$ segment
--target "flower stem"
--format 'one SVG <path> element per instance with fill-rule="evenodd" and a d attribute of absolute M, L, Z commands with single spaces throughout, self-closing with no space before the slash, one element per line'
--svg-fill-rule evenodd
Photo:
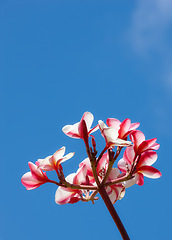
<path fill-rule="evenodd" d="M 109 212 L 111 215 L 119 231 L 123 239 L 124 240 L 130 240 L 130 239 L 125 229 L 123 224 L 120 219 L 111 201 L 103 185 L 102 185 L 98 187 L 98 190 L 105 204 L 109 211 Z"/>

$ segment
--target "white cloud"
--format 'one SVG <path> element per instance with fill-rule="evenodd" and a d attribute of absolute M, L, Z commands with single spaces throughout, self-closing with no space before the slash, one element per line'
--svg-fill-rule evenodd
<path fill-rule="evenodd" d="M 136 2 L 136 6 L 133 12 L 129 28 L 127 32 L 127 39 L 137 55 L 143 58 L 148 59 L 155 59 L 155 55 L 159 61 L 160 65 L 160 69 L 157 69 L 157 73 L 160 79 L 160 83 L 171 95 L 172 89 L 172 71 L 171 67 L 172 59 L 172 33 L 171 35 L 172 29 L 172 0 L 139 0 Z"/>
<path fill-rule="evenodd" d="M 137 56 L 146 61 L 150 64 L 156 62 L 158 66 L 155 70 L 155 64 L 152 64 L 153 68 L 153 73 L 149 72 L 153 75 L 155 86 L 156 88 L 157 84 L 161 90 L 155 101 L 154 94 L 150 98 L 150 102 L 152 105 L 152 115 L 156 123 L 154 127 L 166 136 L 171 136 L 171 130 L 170 126 L 171 120 L 172 88 L 172 0 L 137 0 L 135 8 L 132 15 L 129 28 L 127 32 L 127 40 L 132 48 L 135 52 Z"/>
<path fill-rule="evenodd" d="M 142 55 L 151 54 L 153 50 L 159 52 L 164 53 L 168 47 L 168 40 L 169 28 L 172 27 L 172 0 L 139 0 L 135 9 L 132 16 L 131 25 L 128 32 L 128 36 L 133 47 L 137 53 Z"/>

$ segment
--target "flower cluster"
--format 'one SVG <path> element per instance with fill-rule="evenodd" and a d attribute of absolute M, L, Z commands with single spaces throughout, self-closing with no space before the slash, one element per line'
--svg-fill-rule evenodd
<path fill-rule="evenodd" d="M 93 202 L 98 199 L 97 194 L 102 192 L 102 187 L 113 204 L 119 199 L 123 198 L 125 193 L 126 188 L 130 187 L 135 184 L 142 185 L 144 184 L 144 177 L 155 178 L 159 178 L 161 175 L 160 171 L 151 166 L 157 159 L 157 154 L 154 150 L 158 150 L 159 146 L 156 142 L 156 138 L 145 140 L 145 136 L 141 131 L 137 130 L 140 124 L 138 123 L 132 123 L 128 118 L 121 122 L 114 118 L 108 118 L 106 124 L 100 119 L 95 127 L 91 128 L 94 117 L 90 112 L 85 112 L 79 122 L 72 125 L 67 125 L 63 127 L 63 131 L 68 137 L 82 139 L 85 145 L 88 157 L 80 163 L 77 172 L 69 175 L 65 177 L 63 172 L 62 163 L 73 157 L 74 153 L 65 154 L 65 147 L 59 148 L 54 154 L 43 159 L 38 159 L 35 164 L 30 162 L 29 163 L 30 172 L 25 173 L 22 177 L 21 181 L 27 190 L 35 189 L 41 185 L 48 182 L 56 184 L 58 188 L 55 195 L 55 200 L 57 204 L 75 203 L 79 201 L 87 202 L 92 201 Z M 105 140 L 105 146 L 98 156 L 96 145 L 96 138 L 91 134 L 98 130 L 98 128 Z M 49 171 L 54 171 L 57 173 L 58 181 L 55 181 L 48 178 L 46 172 Z M 126 148 L 122 157 L 118 162 L 116 167 L 113 166 L 124 147 Z"/>

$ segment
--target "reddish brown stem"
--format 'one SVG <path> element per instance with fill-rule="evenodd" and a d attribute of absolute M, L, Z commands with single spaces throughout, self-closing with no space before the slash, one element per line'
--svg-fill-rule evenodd
<path fill-rule="evenodd" d="M 111 201 L 103 185 L 101 185 L 98 190 L 105 204 L 109 211 L 109 212 L 111 215 L 123 239 L 124 240 L 130 240 L 130 239 L 125 229 L 123 224 L 120 219 Z"/>

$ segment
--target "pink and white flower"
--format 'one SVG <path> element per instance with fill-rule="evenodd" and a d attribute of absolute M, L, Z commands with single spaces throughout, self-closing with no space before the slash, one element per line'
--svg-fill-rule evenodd
<path fill-rule="evenodd" d="M 67 125 L 62 128 L 62 130 L 66 135 L 70 137 L 79 139 L 79 138 L 84 140 L 85 143 L 88 144 L 88 138 L 91 133 L 95 132 L 98 128 L 98 126 L 95 126 L 95 127 L 91 129 L 91 126 L 93 122 L 94 118 L 94 116 L 89 112 L 85 112 L 82 117 L 80 121 L 81 122 L 78 122 L 73 125 Z"/>
<path fill-rule="evenodd" d="M 106 190 L 110 199 L 112 200 L 110 201 L 114 204 L 118 199 L 122 199 L 124 197 L 125 193 L 125 187 L 123 183 L 119 183 L 106 187 Z M 107 182 L 109 182 L 118 178 L 120 174 L 120 172 L 118 168 L 112 168 L 109 175 L 107 179 Z"/>
<path fill-rule="evenodd" d="M 130 146 L 133 144 L 129 141 L 128 141 L 118 138 L 118 132 L 119 128 L 109 127 L 101 120 L 98 121 L 99 128 L 103 137 L 105 138 L 106 144 L 106 148 L 108 148 L 114 146 Z"/>
<path fill-rule="evenodd" d="M 155 168 L 150 165 L 152 165 L 156 162 L 157 158 L 157 155 L 155 151 L 149 150 L 144 152 L 139 155 L 136 155 L 135 153 L 134 146 L 126 148 L 123 157 L 118 163 L 118 168 L 124 173 L 130 173 L 131 169 L 134 176 L 134 179 L 132 179 L 124 183 L 126 188 L 136 183 L 139 185 L 143 185 L 144 183 L 144 176 L 155 179 L 161 177 L 161 172 Z"/>
<path fill-rule="evenodd" d="M 62 205 L 68 203 L 75 203 L 81 200 L 83 195 L 83 191 L 79 189 L 74 189 L 62 187 L 58 187 L 58 188 L 55 195 L 55 202 L 60 205 Z M 82 166 L 82 167 L 78 169 L 77 173 L 73 173 L 69 175 L 66 177 L 66 181 L 70 183 L 71 184 L 79 185 L 81 184 L 85 184 L 87 183 L 86 176 L 87 171 L 86 166 Z"/>
<path fill-rule="evenodd" d="M 112 127 L 118 131 L 118 138 L 123 139 L 125 139 L 126 141 L 127 136 L 133 132 L 133 130 L 134 130 L 139 127 L 140 123 L 132 123 L 131 125 L 131 120 L 128 118 L 127 118 L 122 122 L 121 123 L 118 119 L 112 118 L 108 118 L 106 124 L 110 127 Z"/>
<path fill-rule="evenodd" d="M 24 174 L 21 179 L 22 184 L 26 187 L 27 190 L 31 190 L 37 188 L 41 185 L 47 182 L 49 182 L 52 180 L 49 180 L 45 172 L 44 172 L 40 169 L 38 169 L 37 165 L 36 165 L 31 162 L 28 163 L 28 164 L 31 171 Z"/>
<path fill-rule="evenodd" d="M 130 136 L 131 141 L 134 143 L 134 149 L 136 154 L 137 152 L 137 155 L 141 154 L 143 152 L 150 150 L 158 150 L 160 146 L 156 141 L 157 139 L 155 138 L 147 140 L 145 140 L 145 136 L 141 131 L 137 130 L 136 130 L 132 132 Z"/>
<path fill-rule="evenodd" d="M 61 148 L 54 153 L 54 154 L 49 156 L 44 159 L 38 159 L 38 161 L 36 162 L 39 168 L 41 168 L 43 170 L 47 171 L 58 170 L 59 167 L 62 162 L 64 162 L 69 159 L 73 157 L 74 155 L 74 153 L 70 153 L 64 156 L 65 152 L 65 147 L 63 147 Z"/>
<path fill-rule="evenodd" d="M 123 184 L 119 183 L 117 184 L 116 184 L 106 187 L 106 190 L 112 202 L 113 203 L 114 203 L 119 199 L 120 199 L 124 196 L 125 192 L 125 188 Z M 102 182 L 106 174 L 107 168 L 108 170 L 109 160 L 109 156 L 107 152 L 102 156 L 102 157 L 98 163 L 96 168 L 98 177 L 100 182 Z M 90 162 L 88 158 L 85 159 L 85 160 L 80 163 L 79 167 L 81 167 L 86 166 L 87 170 L 87 175 L 89 179 L 90 180 L 88 181 L 94 185 L 96 185 L 93 174 Z M 120 172 L 118 168 L 112 168 L 106 182 L 109 182 L 116 179 L 120 174 Z"/>

